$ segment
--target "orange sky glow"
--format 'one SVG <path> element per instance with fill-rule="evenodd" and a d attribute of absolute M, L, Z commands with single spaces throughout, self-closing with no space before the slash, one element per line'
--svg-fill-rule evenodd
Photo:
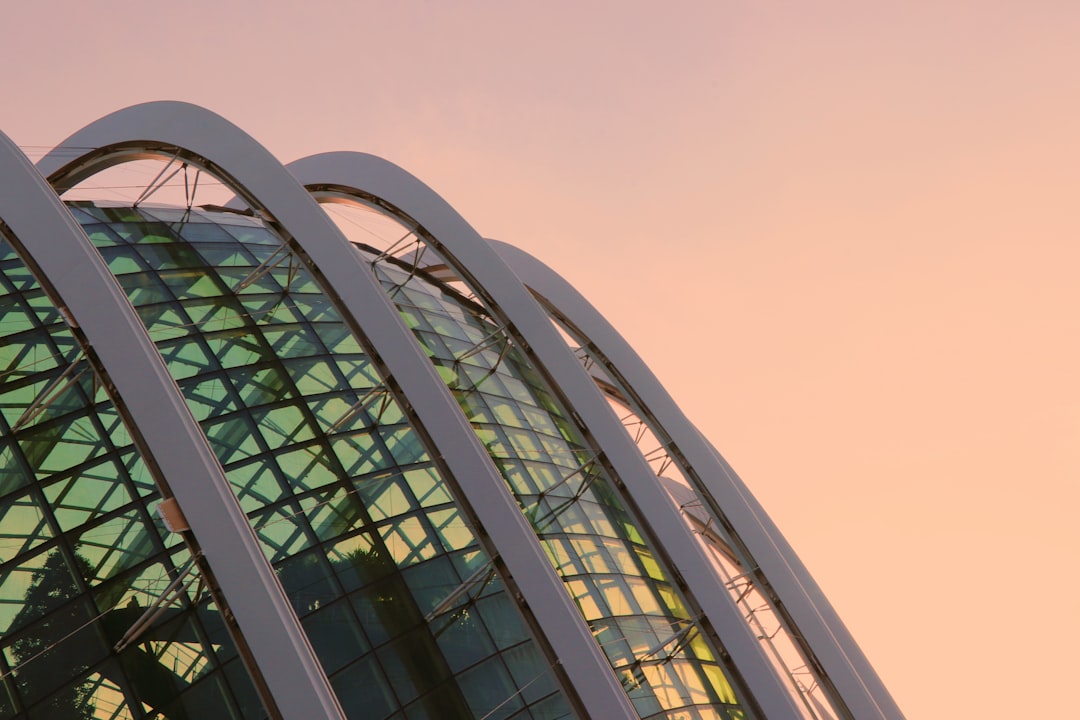
<path fill-rule="evenodd" d="M 1080 3 L 1053 0 L 907 3 L 812 0 L 808 2 L 397 2 L 65 2 L 5 7 L 0 28 L 0 128 L 34 157 L 89 121 L 123 106 L 160 98 L 195 102 L 228 117 L 285 161 L 325 150 L 357 149 L 392 159 L 441 193 L 480 233 L 518 245 L 555 267 L 612 320 L 756 494 L 815 576 L 910 719 L 1068 716 L 1080 633 L 1080 582 L 1076 579 L 1080 462 L 1080 87 Z"/>

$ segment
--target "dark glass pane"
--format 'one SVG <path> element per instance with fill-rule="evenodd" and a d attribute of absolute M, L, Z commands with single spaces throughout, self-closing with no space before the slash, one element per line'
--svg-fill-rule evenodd
<path fill-rule="evenodd" d="M 4 654 L 9 665 L 18 669 L 14 676 L 15 684 L 24 702 L 29 705 L 52 695 L 48 705 L 55 717 L 79 717 L 78 713 L 93 692 L 86 680 L 77 680 L 72 684 L 72 678 L 81 678 L 89 667 L 108 655 L 109 649 L 91 621 L 94 616 L 82 602 L 75 601 L 60 608 L 12 638 L 5 638 Z M 28 596 L 28 603 L 45 604 L 39 597 L 49 591 L 43 589 Z M 66 574 L 58 577 L 61 584 L 66 582 Z"/>
<path fill-rule="evenodd" d="M 385 679 L 379 670 L 373 658 L 368 658 L 354 664 L 332 678 L 332 684 L 340 702 L 348 717 L 353 718 L 385 718 L 390 714 L 391 708 L 399 706 L 397 700 Z"/>
<path fill-rule="evenodd" d="M 326 672 L 330 675 L 357 657 L 364 655 L 370 648 L 364 637 L 350 605 L 344 602 L 337 602 L 304 617 L 302 623 L 315 649 Z"/>

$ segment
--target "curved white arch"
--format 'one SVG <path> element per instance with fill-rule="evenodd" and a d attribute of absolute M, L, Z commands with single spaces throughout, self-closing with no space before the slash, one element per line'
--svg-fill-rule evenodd
<path fill-rule="evenodd" d="M 613 327 L 573 286 L 537 258 L 505 242 L 488 240 L 524 283 L 576 326 L 608 360 L 669 436 L 701 479 L 704 490 L 724 512 L 776 592 L 844 700 L 857 718 L 903 719 L 902 712 L 814 580 L 774 523 L 726 461 L 689 421 L 641 358 Z"/>
<path fill-rule="evenodd" d="M 313 199 L 267 150 L 236 126 L 210 111 L 182 102 L 155 102 L 124 109 L 98 120 L 73 135 L 38 163 L 39 170 L 61 190 L 107 166 L 146 156 L 146 150 L 159 154 L 182 149 L 196 163 L 229 182 L 245 201 L 262 212 L 300 246 L 324 280 L 328 291 L 337 295 L 346 316 L 358 327 L 387 367 L 440 454 L 511 576 L 526 606 L 538 622 L 572 684 L 566 696 L 593 718 L 635 717 L 634 710 L 513 499 L 505 492 L 502 480 L 450 394 L 360 256 Z M 65 147 L 96 148 L 73 161 Z"/>
<path fill-rule="evenodd" d="M 288 164 L 289 171 L 307 186 L 330 188 L 344 196 L 352 195 L 383 206 L 417 222 L 433 237 L 439 251 L 480 295 L 486 295 L 493 312 L 501 312 L 539 364 L 548 371 L 603 450 L 697 602 L 718 633 L 751 695 L 769 719 L 800 718 L 800 711 L 774 671 L 716 575 L 708 559 L 603 397 L 552 326 L 546 314 L 496 252 L 453 208 L 425 184 L 395 164 L 365 153 L 336 152 L 310 156 Z"/>
<path fill-rule="evenodd" d="M 42 284 L 53 289 L 60 304 L 83 334 L 115 387 L 115 397 L 137 427 L 154 463 L 165 477 L 219 583 L 263 677 L 274 690 L 270 699 L 284 718 L 341 718 L 332 695 L 327 695 L 318 684 L 321 671 L 300 630 L 290 604 L 266 562 L 217 461 L 135 311 L 85 234 L 52 190 L 12 142 L 0 134 L 0 218 L 8 226 L 32 265 L 40 271 Z M 270 635 L 264 628 L 275 623 L 293 631 Z"/>

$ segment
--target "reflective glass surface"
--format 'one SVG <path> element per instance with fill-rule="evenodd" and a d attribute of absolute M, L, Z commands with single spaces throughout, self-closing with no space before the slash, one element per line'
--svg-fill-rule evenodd
<path fill-rule="evenodd" d="M 558 718 L 571 716 L 550 670 L 426 449 L 362 348 L 309 271 L 280 238 L 253 218 L 231 213 L 153 209 L 120 209 L 81 205 L 73 210 L 138 312 L 221 463 L 320 660 L 350 718 Z"/>
<path fill-rule="evenodd" d="M 153 480 L 112 402 L 96 383 L 95 374 L 67 325 L 9 242 L 0 239 L 0 718 L 29 718 L 35 720 L 114 720 L 149 717 L 178 720 L 208 717 L 236 719 L 266 717 L 218 611 L 194 569 L 184 577 L 191 581 L 133 641 L 118 653 L 112 648 L 181 573 L 190 568 L 191 556 L 179 535 L 167 532 L 154 511 L 161 499 Z"/>
<path fill-rule="evenodd" d="M 498 467 L 642 718 L 743 718 L 749 716 L 671 580 L 619 496 L 614 482 L 552 390 L 499 324 L 482 307 L 411 268 L 384 258 L 373 265 L 391 298 L 453 393 Z"/>

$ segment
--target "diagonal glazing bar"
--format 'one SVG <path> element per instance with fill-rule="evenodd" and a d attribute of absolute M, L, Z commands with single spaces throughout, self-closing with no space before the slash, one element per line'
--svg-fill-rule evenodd
<path fill-rule="evenodd" d="M 30 423 L 50 406 L 68 388 L 78 383 L 81 379 L 91 369 L 87 366 L 75 374 L 79 361 L 84 353 L 80 351 L 76 357 L 64 371 L 51 383 L 46 387 L 11 426 L 13 432 Z"/>

